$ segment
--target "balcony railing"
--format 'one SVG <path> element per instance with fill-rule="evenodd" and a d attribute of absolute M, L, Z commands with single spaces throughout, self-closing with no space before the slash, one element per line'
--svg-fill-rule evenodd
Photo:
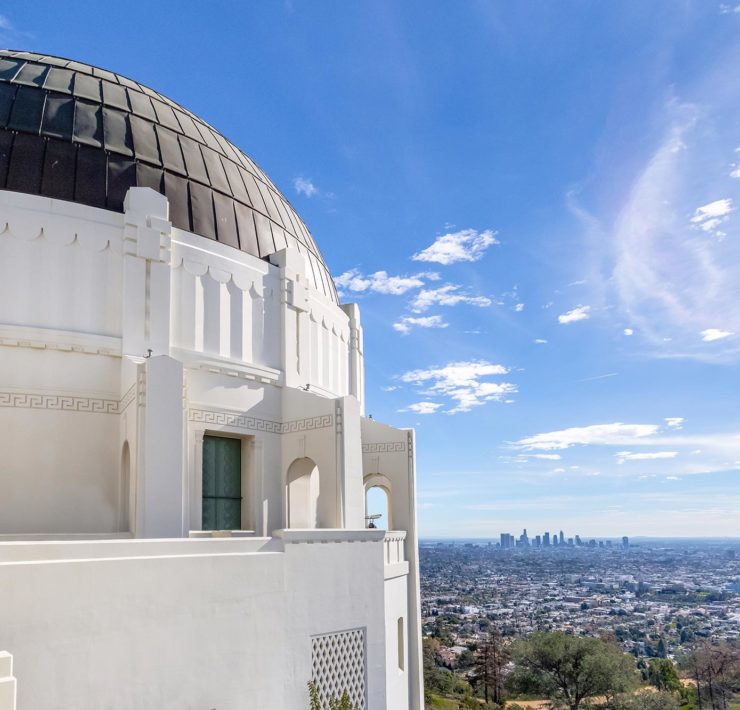
<path fill-rule="evenodd" d="M 397 564 L 405 561 L 404 543 L 406 538 L 406 531 L 386 531 L 384 538 L 385 565 Z"/>

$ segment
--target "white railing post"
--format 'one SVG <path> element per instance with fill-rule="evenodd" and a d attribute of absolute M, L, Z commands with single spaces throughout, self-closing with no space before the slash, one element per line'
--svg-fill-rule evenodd
<path fill-rule="evenodd" d="M 0 710 L 16 710 L 16 680 L 13 674 L 13 657 L 8 652 L 0 651 Z"/>

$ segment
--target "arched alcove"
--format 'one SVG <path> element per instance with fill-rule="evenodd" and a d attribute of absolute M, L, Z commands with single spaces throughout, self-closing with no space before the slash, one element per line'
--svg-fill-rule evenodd
<path fill-rule="evenodd" d="M 128 441 L 125 441 L 122 448 L 120 471 L 119 514 L 119 530 L 122 532 L 132 532 L 131 519 L 131 480 L 130 449 Z"/>
<path fill-rule="evenodd" d="M 289 467 L 287 475 L 287 528 L 310 529 L 318 527 L 318 507 L 320 487 L 319 468 L 311 458 L 301 458 L 295 460 Z"/>
<path fill-rule="evenodd" d="M 392 509 L 392 490 L 390 481 L 386 477 L 381 474 L 370 474 L 364 478 L 365 496 L 365 505 L 366 523 L 368 526 L 372 522 L 373 526 L 380 529 L 393 530 Z M 379 515 L 382 516 L 371 521 L 370 516 Z"/>

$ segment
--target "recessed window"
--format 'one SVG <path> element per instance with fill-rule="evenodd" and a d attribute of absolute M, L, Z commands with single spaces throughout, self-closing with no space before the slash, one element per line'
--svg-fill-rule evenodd
<path fill-rule="evenodd" d="M 397 622 L 398 655 L 398 667 L 400 671 L 405 671 L 405 650 L 404 627 L 404 617 L 398 617 Z"/>

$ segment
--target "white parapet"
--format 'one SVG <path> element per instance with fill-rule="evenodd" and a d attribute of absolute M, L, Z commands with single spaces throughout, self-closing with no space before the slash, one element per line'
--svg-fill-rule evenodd
<path fill-rule="evenodd" d="M 0 651 L 0 710 L 16 710 L 16 680 L 13 674 L 13 659 L 12 655 L 4 651 Z"/>

